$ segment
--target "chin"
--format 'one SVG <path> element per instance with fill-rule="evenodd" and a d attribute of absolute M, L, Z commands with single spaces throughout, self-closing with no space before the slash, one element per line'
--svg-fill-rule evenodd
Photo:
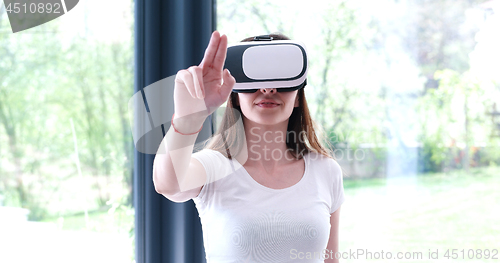
<path fill-rule="evenodd" d="M 249 118 L 245 116 L 244 115 L 244 119 L 246 119 L 257 124 L 262 125 L 276 125 L 289 120 L 287 119 L 289 118 L 282 119 L 278 119 L 274 116 L 270 115 L 271 116 L 253 116 Z"/>

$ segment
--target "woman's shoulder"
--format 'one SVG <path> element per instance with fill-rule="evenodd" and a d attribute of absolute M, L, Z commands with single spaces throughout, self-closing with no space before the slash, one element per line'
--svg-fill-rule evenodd
<path fill-rule="evenodd" d="M 310 162 L 312 166 L 317 167 L 320 169 L 325 169 L 329 171 L 334 171 L 337 173 L 342 173 L 342 170 L 340 166 L 336 160 L 331 156 L 326 155 L 320 152 L 315 151 L 311 151 L 307 154 L 307 158 L 306 160 Z"/>
<path fill-rule="evenodd" d="M 205 148 L 203 149 L 202 149 L 193 153 L 193 156 L 204 156 L 219 157 L 226 157 L 223 154 L 216 150 L 214 150 L 209 148 Z"/>
<path fill-rule="evenodd" d="M 230 158 L 229 158 L 224 154 L 217 150 L 212 149 L 208 148 L 204 148 L 192 154 L 192 157 L 198 160 L 203 163 L 204 162 L 211 162 L 214 166 L 221 165 L 229 165 L 234 161 Z"/>
<path fill-rule="evenodd" d="M 331 162 L 336 162 L 334 158 L 330 155 L 325 154 L 317 151 L 310 151 L 307 153 L 308 159 L 315 161 Z"/>

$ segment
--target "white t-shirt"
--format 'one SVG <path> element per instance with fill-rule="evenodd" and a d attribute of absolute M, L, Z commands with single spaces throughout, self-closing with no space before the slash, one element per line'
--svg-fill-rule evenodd
<path fill-rule="evenodd" d="M 254 180 L 236 159 L 231 160 L 215 150 L 205 149 L 191 155 L 200 161 L 206 170 L 207 182 L 197 197 L 193 198 L 201 219 L 207 263 L 261 262 L 323 262 L 330 231 L 330 214 L 336 211 L 345 200 L 341 168 L 336 161 L 318 153 L 312 152 L 304 155 L 305 165 L 305 173 L 299 182 L 290 187 L 282 189 L 273 189 L 264 186 Z"/>

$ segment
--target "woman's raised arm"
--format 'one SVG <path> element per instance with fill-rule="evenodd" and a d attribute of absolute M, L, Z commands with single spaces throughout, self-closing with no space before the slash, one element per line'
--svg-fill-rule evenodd
<path fill-rule="evenodd" d="M 199 161 L 191 157 L 196 138 L 201 127 L 207 116 L 211 114 L 227 100 L 235 83 L 235 79 L 230 74 L 228 70 L 223 70 L 227 49 L 227 37 L 215 31 L 212 35 L 202 61 L 199 66 L 193 66 L 187 69 L 181 70 L 176 74 L 174 93 L 175 112 L 172 123 L 157 152 L 153 166 L 153 180 L 156 191 L 162 194 L 171 200 L 177 202 L 183 202 L 197 196 L 206 180 L 205 170 Z"/>

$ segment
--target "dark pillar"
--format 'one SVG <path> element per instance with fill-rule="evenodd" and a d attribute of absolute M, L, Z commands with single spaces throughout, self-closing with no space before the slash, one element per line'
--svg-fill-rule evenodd
<path fill-rule="evenodd" d="M 135 92 L 139 92 L 145 87 L 155 82 L 173 75 L 179 70 L 200 63 L 212 32 L 215 28 L 215 0 L 135 0 Z M 134 187 L 136 263 L 192 263 L 205 262 L 205 256 L 200 222 L 197 211 L 192 200 L 181 204 L 171 202 L 162 196 L 156 193 L 152 179 L 152 167 L 154 155 L 141 153 L 136 150 L 134 160 Z M 208 118 L 198 139 L 205 139 L 212 134 L 211 118 Z M 170 128 L 165 124 L 164 130 Z M 173 99 L 165 103 L 173 103 Z"/>

